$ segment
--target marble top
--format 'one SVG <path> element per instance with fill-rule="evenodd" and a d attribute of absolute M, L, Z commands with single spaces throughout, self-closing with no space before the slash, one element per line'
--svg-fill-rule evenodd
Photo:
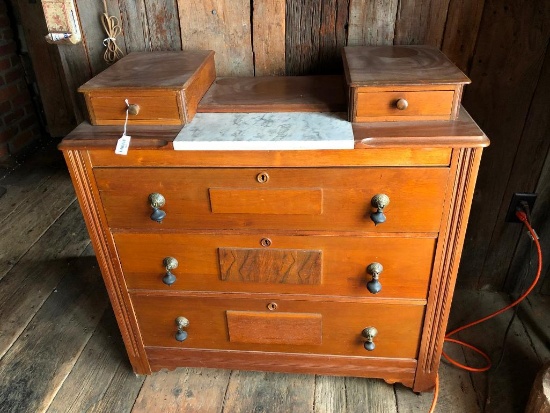
<path fill-rule="evenodd" d="M 354 140 L 351 122 L 346 121 L 346 113 L 300 113 L 292 112 L 290 113 L 198 113 L 191 122 L 182 129 L 173 142 L 174 150 L 275 150 L 354 149 Z"/>

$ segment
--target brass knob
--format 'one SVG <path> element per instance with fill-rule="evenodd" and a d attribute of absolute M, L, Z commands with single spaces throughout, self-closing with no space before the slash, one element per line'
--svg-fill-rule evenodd
<path fill-rule="evenodd" d="M 140 110 L 140 106 L 137 104 L 129 104 L 127 108 L 128 112 L 129 115 L 133 115 L 134 116 L 138 115 Z"/>
<path fill-rule="evenodd" d="M 151 220 L 161 223 L 166 216 L 166 212 L 160 209 L 165 205 L 165 199 L 163 195 L 159 193 L 151 193 L 148 198 L 151 207 L 152 207 L 153 211 L 150 216 Z"/>
<path fill-rule="evenodd" d="M 380 274 L 383 270 L 383 265 L 377 262 L 373 262 L 367 266 L 367 273 L 372 276 L 372 279 L 368 282 L 366 286 L 370 293 L 375 294 L 379 293 L 382 288 L 381 282 L 380 284 L 379 279 Z"/>
<path fill-rule="evenodd" d="M 176 258 L 172 257 L 166 257 L 163 261 L 163 265 L 165 266 L 166 272 L 166 273 L 162 280 L 166 285 L 170 286 L 176 281 L 176 277 L 171 271 L 176 268 L 178 267 L 178 262 Z"/>
<path fill-rule="evenodd" d="M 378 333 L 378 332 L 376 328 L 371 326 L 372 327 L 366 327 L 362 332 L 362 336 L 367 339 L 366 340 L 364 344 L 364 348 L 368 351 L 371 351 L 375 349 L 375 346 L 374 339 Z"/>
<path fill-rule="evenodd" d="M 396 103 L 396 106 L 398 110 L 403 110 L 407 109 L 408 105 L 408 101 L 406 99 L 400 98 L 402 99 L 398 99 Z"/>
<path fill-rule="evenodd" d="M 386 206 L 390 203 L 390 198 L 385 194 L 376 194 L 371 200 L 371 205 L 376 208 L 376 212 L 370 213 L 371 220 L 377 225 L 386 222 L 386 217 L 383 211 Z"/>
<path fill-rule="evenodd" d="M 189 323 L 188 319 L 182 316 L 178 316 L 175 321 L 177 327 L 177 331 L 175 335 L 176 340 L 181 342 L 186 340 L 188 336 L 188 333 L 183 329 L 187 327 L 188 327 Z"/>

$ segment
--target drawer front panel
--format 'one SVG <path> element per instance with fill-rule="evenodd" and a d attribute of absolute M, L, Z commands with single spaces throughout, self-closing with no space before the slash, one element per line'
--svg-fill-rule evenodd
<path fill-rule="evenodd" d="M 218 248 L 218 255 L 220 274 L 220 280 L 227 281 L 281 284 L 322 284 L 322 250 L 309 250 L 262 248 Z"/>
<path fill-rule="evenodd" d="M 408 117 L 418 119 L 425 117 L 433 119 L 449 119 L 451 115 L 454 94 L 453 90 L 445 91 L 439 90 L 437 91 L 394 91 L 359 93 L 357 95 L 357 121 L 360 122 L 373 118 L 378 118 L 378 120 L 407 120 Z M 406 102 L 406 108 L 399 109 L 399 102 Z"/>
<path fill-rule="evenodd" d="M 424 306 L 321 302 L 314 302 L 295 300 L 239 299 L 187 296 L 171 296 L 133 295 L 132 299 L 145 346 L 215 349 L 350 355 L 358 356 L 415 358 L 417 354 Z M 379 331 L 374 339 L 375 347 L 373 351 L 365 351 L 362 331 L 367 327 L 374 327 Z M 189 324 L 183 330 L 188 334 L 184 342 L 175 340 L 177 329 L 175 319 L 181 316 L 188 318 Z M 314 330 L 306 334 L 299 330 L 309 326 Z M 269 332 L 265 329 L 269 326 L 275 327 L 277 331 Z M 259 331 L 257 339 L 253 338 L 255 328 Z M 276 304 L 276 309 L 272 312 L 267 308 Z"/>
<path fill-rule="evenodd" d="M 209 169 L 193 168 L 176 169 L 168 168 L 96 168 L 95 175 L 110 228 L 187 229 L 241 229 L 245 228 L 264 229 L 365 231 L 388 232 L 438 232 L 449 170 L 444 168 L 276 168 L 267 170 L 222 168 Z M 223 189 L 225 195 L 234 191 L 236 196 L 250 190 L 247 196 L 258 196 L 257 200 L 249 207 L 244 206 L 243 201 L 235 200 L 229 209 L 224 209 L 217 198 L 211 198 L 212 188 Z M 376 211 L 371 202 L 372 198 L 381 193 L 388 195 L 391 203 L 383 210 L 387 218 L 384 224 L 375 226 L 369 215 Z M 152 210 L 148 203 L 148 194 L 157 192 L 163 195 L 166 201 L 162 209 L 167 215 L 160 226 L 150 218 Z M 289 199 L 273 196 L 273 190 L 289 194 Z M 258 182 L 257 177 L 264 174 L 268 175 L 267 182 Z M 303 194 L 303 202 L 312 204 L 303 206 L 299 201 L 299 194 Z M 242 205 L 242 212 L 236 213 L 238 205 Z M 266 202 L 269 206 L 262 206 L 262 202 Z"/>
<path fill-rule="evenodd" d="M 91 94 L 88 98 L 91 116 L 95 119 L 94 124 L 101 125 L 124 124 L 126 113 L 126 106 L 125 99 L 128 99 L 129 103 L 139 105 L 139 111 L 137 115 L 129 115 L 128 120 L 128 124 L 134 124 L 163 121 L 166 124 L 183 124 L 178 106 L 178 96 L 176 92 L 160 92 L 148 95 L 137 92 L 131 92 L 123 94 Z"/>
<path fill-rule="evenodd" d="M 294 189 L 281 189 L 283 190 L 271 189 L 264 190 L 258 189 L 235 189 L 209 188 L 209 194 L 212 213 L 227 214 L 264 214 L 287 215 L 318 215 L 322 213 L 322 190 L 318 189 L 310 189 L 306 190 Z"/>
<path fill-rule="evenodd" d="M 378 278 L 382 288 L 375 296 L 380 297 L 426 299 L 436 239 L 431 238 L 366 237 L 336 236 L 283 236 L 266 233 L 256 235 L 188 234 L 143 234 L 115 233 L 114 237 L 128 288 L 139 289 L 234 292 L 260 292 L 372 297 L 366 285 L 373 278 L 365 271 L 370 263 L 379 262 L 384 267 Z M 162 282 L 166 272 L 163 261 L 167 257 L 175 257 L 179 265 L 173 271 L 177 279 L 170 287 Z M 267 239 L 272 246 L 266 248 L 261 246 Z"/>
<path fill-rule="evenodd" d="M 297 313 L 283 312 L 273 313 L 246 311 L 234 311 L 230 310 L 226 311 L 229 340 L 232 343 L 275 344 L 300 345 L 322 345 L 322 315 L 318 313 Z"/>

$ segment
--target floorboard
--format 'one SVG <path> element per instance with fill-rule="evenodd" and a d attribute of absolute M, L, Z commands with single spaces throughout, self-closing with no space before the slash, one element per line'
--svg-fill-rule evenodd
<path fill-rule="evenodd" d="M 42 412 L 48 407 L 63 382 L 70 372 L 97 325 L 100 318 L 107 305 L 107 297 L 105 289 L 98 281 L 100 276 L 97 264 L 90 247 L 86 252 L 89 256 L 82 256 L 72 270 L 79 277 L 65 276 L 37 313 L 18 339 L 0 361 L 0 377 L 9 379 L 0 381 L 0 405 L 6 412 Z"/>
<path fill-rule="evenodd" d="M 125 355 L 125 351 L 112 309 L 109 307 L 105 312 L 92 336 L 83 351 L 78 360 L 53 400 L 47 411 L 49 413 L 112 412 L 129 412 L 146 377 L 131 374 L 131 369 Z M 122 384 L 119 377 L 121 372 L 125 372 L 126 383 Z M 107 398 L 106 393 L 111 390 Z"/>
<path fill-rule="evenodd" d="M 10 271 L 0 281 L 0 343 L 0 358 L 6 353 L 52 292 L 63 278 L 74 273 L 75 257 L 80 256 L 90 242 L 77 203 L 73 202 L 66 211 L 30 249 Z"/>
<path fill-rule="evenodd" d="M 32 191 L 24 202 L 16 206 L 12 214 L 1 223 L 2 236 L 0 240 L 0 280 L 7 273 L 58 218 L 76 198 L 67 171 L 60 170 Z M 0 199 L 3 204 L 5 199 Z"/>
<path fill-rule="evenodd" d="M 287 412 L 306 413 L 313 412 L 315 376 L 309 375 L 240 371 L 234 371 L 231 375 L 225 399 L 223 413 L 247 413 L 251 412 L 264 413 L 283 413 Z"/>
<path fill-rule="evenodd" d="M 513 309 L 494 318 L 460 333 L 456 336 L 488 353 L 493 365 L 489 373 L 472 373 L 472 378 L 477 395 L 479 404 L 485 413 L 498 412 L 523 412 L 534 378 L 542 364 L 532 347 L 526 330 L 520 319 L 516 317 L 511 327 L 504 346 L 504 334 L 513 315 Z M 456 307 L 462 314 L 465 321 L 472 321 L 486 315 L 507 305 L 510 301 L 507 295 L 498 293 L 465 291 L 460 289 L 455 296 L 455 302 L 460 303 Z M 470 351 L 465 351 L 467 365 L 480 366 L 484 364 L 484 360 Z M 502 363 L 498 362 L 502 356 Z"/>
<path fill-rule="evenodd" d="M 320 413 L 343 412 L 347 411 L 345 377 L 316 376 L 315 383 L 315 392 L 314 409 L 315 413 Z"/>
<path fill-rule="evenodd" d="M 166 413 L 186 412 L 193 413 L 217 413 L 222 411 L 224 397 L 228 384 L 230 374 L 229 370 L 207 369 L 180 368 L 169 372 L 163 371 L 147 377 L 137 399 L 132 412 L 139 413 L 159 412 Z"/>

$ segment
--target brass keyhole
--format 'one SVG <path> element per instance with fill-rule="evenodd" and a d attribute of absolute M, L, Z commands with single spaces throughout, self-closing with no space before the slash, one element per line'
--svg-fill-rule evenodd
<path fill-rule="evenodd" d="M 260 245 L 264 247 L 268 247 L 271 246 L 272 242 L 269 238 L 262 238 L 260 241 Z"/>
<path fill-rule="evenodd" d="M 271 311 L 275 311 L 276 310 L 278 306 L 277 304 L 278 303 L 272 302 L 267 305 L 267 309 Z"/>
<path fill-rule="evenodd" d="M 269 178 L 269 174 L 268 176 L 267 172 L 260 172 L 256 177 L 257 181 L 260 183 L 264 183 L 268 182 Z"/>

